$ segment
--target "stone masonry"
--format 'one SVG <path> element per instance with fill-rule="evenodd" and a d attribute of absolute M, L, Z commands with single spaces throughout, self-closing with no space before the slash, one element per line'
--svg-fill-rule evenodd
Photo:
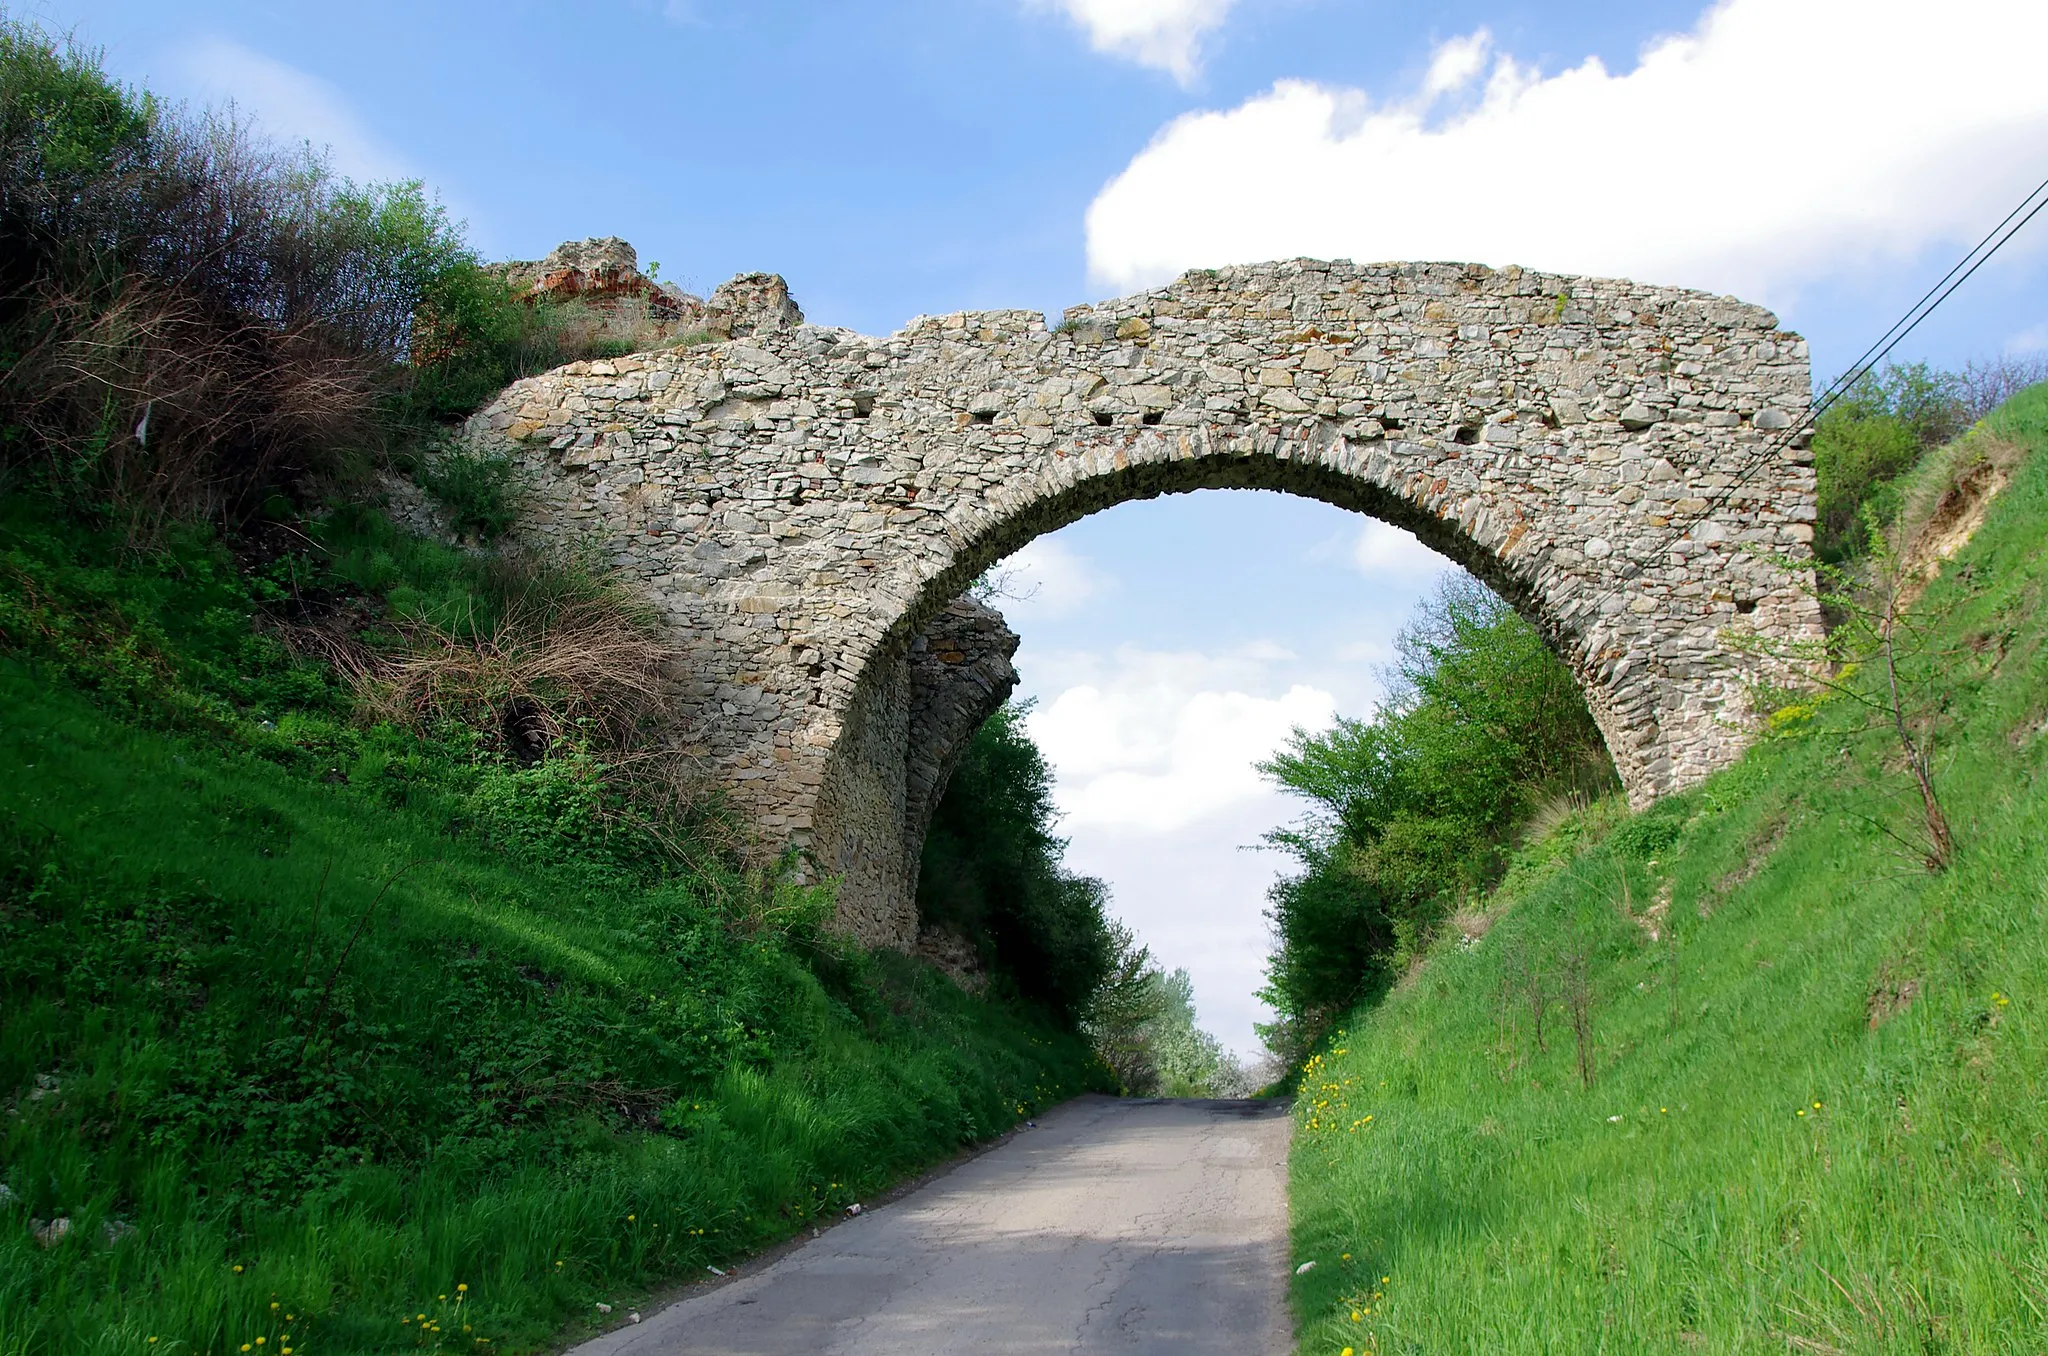
<path fill-rule="evenodd" d="M 537 484 L 536 534 L 600 547 L 657 602 L 674 631 L 674 735 L 755 820 L 767 844 L 799 843 L 820 872 L 840 877 L 841 922 L 867 942 L 907 946 L 915 934 L 915 870 L 926 825 L 958 746 L 1015 683 L 1001 620 L 957 599 L 980 572 L 1042 533 L 1127 500 L 1212 487 L 1259 487 L 1307 495 L 1397 524 L 1474 572 L 1536 623 L 1579 678 L 1633 801 L 1695 783 L 1741 751 L 1747 686 L 1784 675 L 1741 637 L 1785 640 L 1819 633 L 1807 562 L 1816 507 L 1809 452 L 1775 446 L 1808 402 L 1807 346 L 1760 307 L 1680 289 L 1454 265 L 1298 261 L 1190 273 L 1163 289 L 1070 310 L 1055 330 L 1033 311 L 924 316 L 885 339 L 803 324 L 791 306 L 747 338 L 574 365 L 514 385 L 468 425 L 472 445 L 515 455 Z M 752 274 L 748 288 L 787 300 L 779 280 Z"/>

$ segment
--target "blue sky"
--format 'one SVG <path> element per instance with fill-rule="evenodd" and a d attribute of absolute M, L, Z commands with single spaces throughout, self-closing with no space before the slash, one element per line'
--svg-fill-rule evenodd
<path fill-rule="evenodd" d="M 310 4 L 240 0 L 43 0 L 14 10 L 103 49 L 114 73 L 176 98 L 236 102 L 271 134 L 329 146 L 338 169 L 361 178 L 418 177 L 436 189 L 490 257 L 537 257 L 563 239 L 618 233 L 698 291 L 744 269 L 784 273 L 811 320 L 885 333 L 916 314 L 995 306 L 1061 307 L 1167 278 L 1183 267 L 1301 254 L 1475 259 L 1708 287 L 1769 304 L 1812 341 L 1817 374 L 1839 371 L 2048 168 L 2047 7 L 2034 0 L 1651 0 L 1404 5 L 1333 0 L 800 0 Z M 1010 606 L 1036 729 L 1058 770 L 1074 862 L 1109 878 L 1121 909 L 1167 962 L 1193 969 L 1203 1017 L 1235 1047 L 1250 1049 L 1271 856 L 1239 850 L 1290 812 L 1248 769 L 1293 723 L 1369 707 L 1394 632 L 1443 564 L 1398 534 L 1318 504 L 1269 495 L 1209 493 L 1112 509 L 1026 548 Z M 2048 348 L 2048 218 L 1901 350 L 1942 363 Z"/>

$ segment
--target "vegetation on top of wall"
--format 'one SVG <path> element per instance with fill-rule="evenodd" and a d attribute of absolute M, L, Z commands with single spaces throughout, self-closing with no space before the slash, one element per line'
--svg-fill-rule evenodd
<path fill-rule="evenodd" d="M 2048 522 L 2048 386 L 2012 399 L 1954 452 L 1906 474 L 1906 502 L 1968 501 L 1988 463 L 1982 439 L 2025 448 L 1986 519 L 1910 606 L 1931 641 L 1898 655 L 1901 682 L 1936 696 L 1921 715 L 1955 842 L 1946 870 L 1932 871 L 1913 830 L 1922 813 L 1893 729 L 1853 694 L 1803 699 L 1766 722 L 1762 740 L 1739 765 L 1632 818 L 1610 800 L 1574 813 L 1524 850 L 1482 912 L 1491 928 L 1438 938 L 1408 983 L 1345 1016 L 1300 1070 L 1293 1199 L 1296 1261 L 1317 1263 L 1294 1283 L 1304 1350 L 1543 1352 L 1583 1348 L 1590 1332 L 1615 1350 L 2026 1352 L 2048 1344 L 2043 1070 L 2048 1068 L 2048 801 L 2040 792 L 2048 767 L 2048 563 L 2037 547 Z M 1873 662 L 1839 677 L 1881 707 L 1890 676 Z"/>

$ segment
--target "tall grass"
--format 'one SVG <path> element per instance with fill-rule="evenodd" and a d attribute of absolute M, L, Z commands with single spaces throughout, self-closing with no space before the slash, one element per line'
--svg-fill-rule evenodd
<path fill-rule="evenodd" d="M 1959 846 L 1949 871 L 1936 875 L 1887 835 L 1918 813 L 1889 738 L 1839 701 L 1786 711 L 1744 763 L 1602 836 L 1603 806 L 1574 817 L 1512 871 L 1482 937 L 1446 939 L 1380 1007 L 1354 1012 L 1303 1071 L 1292 1170 L 1296 1261 L 1318 1264 L 1294 1284 L 1304 1352 L 2040 1352 L 2048 1339 L 2048 873 L 2048 621 L 2041 616 L 2048 565 L 2037 549 L 2048 511 L 2048 388 L 2034 388 L 1993 416 L 1991 432 L 2032 449 L 1983 527 L 1915 605 L 1944 638 L 1939 667 L 1914 676 L 1942 695 L 1936 766 Z"/>

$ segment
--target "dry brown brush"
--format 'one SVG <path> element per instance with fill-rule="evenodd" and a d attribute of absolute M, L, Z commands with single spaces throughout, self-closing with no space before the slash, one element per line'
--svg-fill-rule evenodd
<path fill-rule="evenodd" d="M 509 755 L 526 759 L 541 756 L 562 738 L 578 737 L 609 752 L 630 752 L 637 746 L 644 721 L 660 699 L 664 664 L 670 653 L 630 603 L 601 595 L 562 602 L 515 600 L 488 626 L 454 629 L 412 618 L 386 623 L 395 643 L 381 650 L 314 641 L 348 678 L 367 717 L 420 728 L 448 721 L 499 734 Z"/>
<path fill-rule="evenodd" d="M 254 138 L 234 113 L 192 112 L 111 83 L 88 54 L 0 17 L 0 462 L 83 511 L 110 517 L 144 542 L 173 518 L 243 522 L 280 489 L 294 495 L 347 468 L 392 430 L 378 416 L 406 365 L 415 315 L 435 277 L 473 262 L 447 218 L 414 183 L 361 187 L 337 178 L 310 149 L 277 149 Z"/>
<path fill-rule="evenodd" d="M 321 465 L 369 431 L 375 408 L 369 363 L 305 322 L 284 329 L 211 312 L 199 299 L 132 275 L 98 295 L 58 279 L 45 280 L 26 304 L 34 319 L 17 327 L 17 357 L 0 374 L 0 406 L 17 431 L 16 465 L 27 464 L 73 501 L 113 510 L 133 538 L 150 539 L 171 519 L 234 517 L 251 509 L 250 496 Z"/>

